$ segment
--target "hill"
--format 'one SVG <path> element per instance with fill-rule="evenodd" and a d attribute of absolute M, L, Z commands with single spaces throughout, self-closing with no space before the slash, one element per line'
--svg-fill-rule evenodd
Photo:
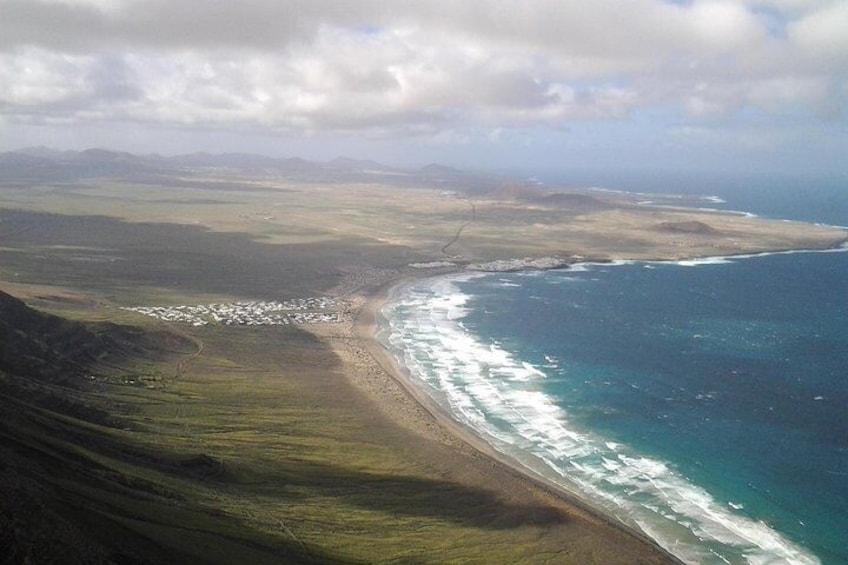
<path fill-rule="evenodd" d="M 0 290 L 0 371 L 17 376 L 23 376 L 40 382 L 78 387 L 88 371 L 102 361 L 115 358 L 121 354 L 130 354 L 137 346 L 132 345 L 133 338 L 141 337 L 138 332 L 112 325 L 96 326 L 73 322 L 29 308 L 20 300 Z"/>
<path fill-rule="evenodd" d="M 185 476 L 189 482 L 222 472 L 220 462 L 197 452 L 183 454 L 145 448 L 127 438 L 134 425 L 121 416 L 122 402 L 114 387 L 115 379 L 145 387 L 138 368 L 157 366 L 161 360 L 191 352 L 194 344 L 175 335 L 110 324 L 87 324 L 36 311 L 10 295 L 0 292 L 0 547 L 4 548 L 2 564 L 31 563 L 176 563 L 227 562 L 201 556 L 205 554 L 254 556 L 257 562 L 273 562 L 274 553 L 250 538 L 249 530 L 209 513 L 184 493 L 166 485 L 161 477 L 170 473 Z M 286 556 L 286 548 L 277 548 L 278 556 Z M 201 538 L 211 538 L 203 544 L 196 543 Z"/>
<path fill-rule="evenodd" d="M 672 233 L 692 234 L 709 235 L 716 234 L 717 230 L 704 222 L 692 220 L 692 221 L 663 222 L 656 225 L 656 230 Z"/>
<path fill-rule="evenodd" d="M 341 156 L 326 162 L 308 160 L 298 157 L 277 158 L 247 153 L 195 153 L 165 157 L 158 155 L 137 155 L 125 152 L 94 148 L 78 151 L 60 151 L 40 147 L 0 153 L 0 182 L 58 182 L 65 183 L 87 179 L 110 179 L 119 178 L 145 184 L 159 184 L 178 177 L 189 183 L 194 179 L 203 180 L 208 173 L 237 175 L 247 173 L 256 176 L 311 183 L 369 182 L 381 184 L 387 182 L 397 186 L 462 189 L 480 192 L 488 191 L 501 180 L 493 176 L 469 172 L 434 163 L 418 169 L 400 169 L 370 160 L 359 160 Z"/>

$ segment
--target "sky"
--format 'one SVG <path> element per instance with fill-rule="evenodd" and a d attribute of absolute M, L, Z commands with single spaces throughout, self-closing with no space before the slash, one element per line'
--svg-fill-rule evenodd
<path fill-rule="evenodd" d="M 848 0 L 269 0 L 0 0 L 0 151 L 39 145 L 63 149 L 98 147 L 142 153 L 243 152 L 322 159 L 343 155 L 405 165 L 439 162 L 474 169 L 567 170 L 573 168 L 798 172 L 824 171 L 848 176 Z"/>

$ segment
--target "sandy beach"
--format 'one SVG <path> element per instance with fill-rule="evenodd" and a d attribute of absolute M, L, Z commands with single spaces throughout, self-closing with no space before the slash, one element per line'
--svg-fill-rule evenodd
<path fill-rule="evenodd" d="M 107 367 L 87 366 L 74 415 L 89 419 L 76 423 L 65 416 L 65 390 L 39 371 L 21 371 L 23 396 L 33 376 L 44 379 L 44 410 L 58 414 L 45 429 L 22 418 L 10 423 L 6 438 L 35 454 L 16 463 L 7 484 L 43 469 L 19 507 L 54 505 L 60 524 L 94 520 L 84 536 L 69 536 L 87 564 L 89 544 L 108 554 L 123 552 L 129 543 L 151 538 L 152 546 L 138 547 L 139 562 L 168 562 L 160 556 L 194 556 L 196 562 L 231 563 L 230 555 L 253 555 L 241 562 L 436 563 L 679 563 L 650 539 L 502 454 L 442 410 L 375 339 L 381 307 L 398 284 L 469 268 L 522 269 L 590 259 L 676 260 L 836 247 L 846 240 L 842 229 L 703 210 L 641 206 L 635 196 L 588 192 L 560 193 L 543 202 L 480 192 L 456 193 L 426 183 L 411 190 L 376 180 L 303 183 L 255 172 L 167 171 L 145 190 L 142 202 L 134 177 L 71 181 L 66 189 L 41 191 L 69 166 L 63 160 L 25 184 L 11 178 L 0 190 L 4 280 L 32 307 L 97 326 L 121 344 L 143 331 L 149 347 L 120 347 L 121 357 Z M 41 358 L 44 326 L 37 315 L 8 334 L 24 340 L 18 349 Z M 67 461 L 77 462 L 81 429 L 91 455 L 71 478 L 43 440 L 61 438 Z M 273 304 L 328 298 L 311 304 L 291 325 L 267 324 Z M 83 330 L 65 340 L 66 321 L 58 320 L 49 329 L 58 336 L 57 352 L 78 350 L 77 341 L 101 343 Z M 42 550 L 47 542 L 68 553 L 51 529 L 18 546 Z M 186 543 L 186 517 L 177 499 L 190 504 L 194 538 Z M 122 425 L 91 431 L 90 420 L 118 418 Z M 78 503 L 68 509 L 63 501 L 75 487 Z M 200 324 L 197 316 L 241 322 Z M 8 364 L 16 368 L 21 354 L 12 352 Z M 113 472 L 104 484 L 104 459 Z M 140 510 L 139 496 L 153 501 Z"/>
<path fill-rule="evenodd" d="M 644 534 L 629 528 L 558 486 L 548 482 L 494 449 L 472 431 L 451 418 L 425 393 L 411 382 L 406 371 L 376 338 L 381 308 L 396 290 L 415 277 L 406 274 L 387 281 L 374 282 L 361 289 L 353 303 L 356 314 L 352 327 L 343 330 L 326 326 L 316 332 L 329 340 L 345 366 L 345 374 L 352 384 L 367 393 L 383 416 L 421 439 L 420 456 L 447 478 L 474 487 L 492 489 L 514 507 L 526 511 L 505 519 L 518 521 L 525 520 L 544 529 L 544 546 L 553 545 L 569 556 L 568 562 L 627 563 L 680 563 L 677 559 L 658 546 Z"/>

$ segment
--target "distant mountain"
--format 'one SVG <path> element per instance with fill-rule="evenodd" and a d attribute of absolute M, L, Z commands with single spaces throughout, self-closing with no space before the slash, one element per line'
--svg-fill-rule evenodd
<path fill-rule="evenodd" d="M 358 160 L 340 156 L 327 163 L 326 166 L 336 169 L 345 170 L 352 170 L 391 173 L 406 173 L 400 169 L 394 168 L 372 160 Z"/>
<path fill-rule="evenodd" d="M 44 147 L 33 147 L 0 154 L 0 181 L 72 182 L 93 178 L 113 178 L 142 183 L 169 183 L 175 175 L 185 180 L 193 175 L 210 173 L 282 178 L 287 180 L 312 183 L 370 182 L 400 186 L 441 188 L 471 192 L 489 191 L 503 179 L 493 176 L 468 172 L 440 164 L 431 164 L 419 169 L 401 169 L 371 160 L 360 160 L 342 156 L 327 162 L 310 161 L 299 157 L 277 158 L 247 153 L 225 153 L 217 154 L 202 152 L 166 157 L 155 155 L 141 155 L 99 148 L 94 148 L 81 151 L 59 151 Z"/>
<path fill-rule="evenodd" d="M 54 149 L 42 146 L 38 146 L 36 147 L 29 147 L 16 150 L 15 152 L 18 153 L 35 157 L 40 157 L 46 159 L 60 159 L 67 156 L 67 152 Z"/>
<path fill-rule="evenodd" d="M 560 192 L 555 192 L 539 197 L 535 201 L 539 203 L 554 207 L 566 208 L 573 211 L 588 211 L 606 209 L 612 208 L 616 206 L 602 199 L 592 195 L 576 192 L 570 192 L 566 193 Z"/>
<path fill-rule="evenodd" d="M 243 153 L 233 153 L 215 154 L 201 152 L 167 158 L 164 159 L 168 162 L 175 165 L 191 167 L 209 167 L 218 168 L 223 167 L 240 169 L 247 168 L 275 167 L 279 165 L 279 160 L 270 157 L 259 155 Z"/>
<path fill-rule="evenodd" d="M 161 159 L 154 156 L 143 157 L 124 152 L 117 152 L 101 149 L 89 149 L 81 152 L 69 151 L 62 152 L 41 148 L 29 149 L 0 154 L 0 180 L 22 181 L 65 182 L 88 178 L 106 178 L 110 177 L 135 178 L 166 173 Z"/>
<path fill-rule="evenodd" d="M 536 185 L 530 185 L 520 182 L 503 182 L 492 190 L 486 193 L 485 196 L 492 199 L 497 200 L 526 201 L 540 201 L 549 195 Z"/>
<path fill-rule="evenodd" d="M 713 235 L 719 233 L 716 229 L 709 225 L 703 222 L 694 220 L 688 221 L 669 221 L 660 223 L 655 226 L 657 230 L 671 233 L 684 234 L 709 235 Z"/>
<path fill-rule="evenodd" d="M 419 169 L 420 173 L 425 175 L 447 177 L 467 174 L 460 170 L 452 167 L 434 163 L 431 163 Z"/>
<path fill-rule="evenodd" d="M 293 157 L 284 159 L 278 161 L 278 171 L 293 173 L 314 172 L 322 170 L 324 168 L 318 163 L 314 162 L 298 157 Z"/>
<path fill-rule="evenodd" d="M 54 161 L 48 158 L 23 152 L 16 151 L 14 152 L 0 153 L 0 167 L 6 169 L 18 167 L 21 168 L 28 168 L 42 166 L 49 164 Z"/>
<path fill-rule="evenodd" d="M 79 162 L 115 162 L 138 163 L 142 163 L 146 161 L 144 157 L 139 157 L 127 152 L 118 152 L 95 148 L 91 148 L 80 152 L 69 155 L 72 160 Z"/>

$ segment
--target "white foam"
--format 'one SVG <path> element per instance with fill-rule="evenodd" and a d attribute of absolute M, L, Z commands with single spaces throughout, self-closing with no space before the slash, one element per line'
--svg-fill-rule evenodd
<path fill-rule="evenodd" d="M 482 343 L 459 323 L 471 298 L 454 285 L 455 277 L 418 282 L 405 290 L 404 294 L 385 306 L 384 313 L 391 327 L 387 342 L 396 356 L 408 369 L 413 380 L 418 383 L 457 420 L 472 428 L 492 445 L 560 485 L 579 492 L 625 522 L 640 529 L 685 561 L 695 563 L 726 562 L 818 564 L 817 558 L 786 539 L 768 525 L 740 513 L 741 508 L 717 500 L 662 461 L 638 453 L 628 446 L 573 427 L 566 413 L 540 387 L 547 375 L 536 366 L 517 359 L 496 344 Z"/>
<path fill-rule="evenodd" d="M 592 262 L 590 261 L 573 263 L 568 267 L 567 272 L 585 272 L 593 270 L 597 268 L 610 267 L 634 264 L 638 262 L 634 260 L 610 260 L 612 261 L 598 262 Z M 575 279 L 579 281 L 583 279 Z"/>
<path fill-rule="evenodd" d="M 510 279 L 506 278 L 500 278 L 496 281 L 503 287 L 521 287 L 521 284 L 517 283 Z"/>
<path fill-rule="evenodd" d="M 690 267 L 708 265 L 727 264 L 733 262 L 726 257 L 711 257 L 709 258 L 705 258 L 686 260 L 675 261 L 674 264 L 681 266 Z"/>
<path fill-rule="evenodd" d="M 765 257 L 775 255 L 785 255 L 815 253 L 839 253 L 848 251 L 848 241 L 836 247 L 824 249 L 802 249 L 777 251 L 721 256 L 715 256 L 682 260 L 669 260 L 641 261 L 646 268 L 653 268 L 653 265 L 669 264 L 688 267 L 692 267 L 708 265 L 731 264 L 738 260 Z M 629 264 L 640 263 L 637 261 L 608 262 L 607 265 L 614 266 L 622 264 Z M 586 263 L 580 271 L 590 271 L 592 266 L 603 265 L 597 264 Z"/>

